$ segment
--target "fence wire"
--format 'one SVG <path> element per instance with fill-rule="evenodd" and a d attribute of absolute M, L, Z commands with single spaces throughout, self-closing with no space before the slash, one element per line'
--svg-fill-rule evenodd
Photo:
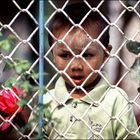
<path fill-rule="evenodd" d="M 126 44 L 130 41 L 140 41 L 140 25 L 137 26 L 135 33 L 131 31 L 127 33 L 127 30 L 133 30 L 134 27 L 127 24 L 128 23 L 138 23 L 140 19 L 140 0 L 132 0 L 126 1 L 122 0 L 116 1 L 106 1 L 102 0 L 97 2 L 95 7 L 90 4 L 94 1 L 83 0 L 84 4 L 90 9 L 83 17 L 79 24 L 75 24 L 74 22 L 64 10 L 66 6 L 72 3 L 76 3 L 76 1 L 68 0 L 61 1 L 49 0 L 45 2 L 45 8 L 47 7 L 44 19 L 46 19 L 44 24 L 45 34 L 49 34 L 57 41 L 50 46 L 49 46 L 45 35 L 46 46 L 44 56 L 46 75 L 42 74 L 45 78 L 46 82 L 43 91 L 49 93 L 42 98 L 47 98 L 52 100 L 65 108 L 69 115 L 70 120 L 64 120 L 67 126 L 58 131 L 57 128 L 52 129 L 56 134 L 54 138 L 62 138 L 67 139 L 67 137 L 71 131 L 79 122 L 82 122 L 81 127 L 81 133 L 83 133 L 82 127 L 86 127 L 88 130 L 87 139 L 91 139 L 95 138 L 104 139 L 103 132 L 110 125 L 112 120 L 119 122 L 128 133 L 124 139 L 126 139 L 131 134 L 136 135 L 139 140 L 140 137 L 138 136 L 139 128 L 131 132 L 123 123 L 121 119 L 127 109 L 125 107 L 129 104 L 133 105 L 138 125 L 140 124 L 140 106 L 139 102 L 140 92 L 138 89 L 139 85 L 136 85 L 134 81 L 132 85 L 130 83 L 134 80 L 128 79 L 132 70 L 132 65 L 136 57 L 139 58 L 139 54 L 135 56 L 126 50 Z M 28 87 L 28 82 L 24 83 L 24 74 L 32 75 L 33 71 L 39 73 L 39 65 L 42 61 L 39 61 L 39 47 L 36 43 L 38 40 L 39 25 L 38 16 L 33 13 L 38 10 L 36 6 L 33 12 L 31 8 L 35 6 L 35 0 L 32 0 L 26 3 L 26 6 L 17 0 L 11 0 L 10 2 L 17 11 L 10 21 L 9 23 L 5 23 L 4 19 L 0 21 L 0 31 L 4 36 L 1 41 L 11 34 L 16 38 L 16 42 L 12 46 L 9 53 L 0 48 L 1 53 L 0 56 L 0 84 L 1 82 L 0 96 L 4 91 L 9 93 L 9 90 L 18 101 L 22 101 L 12 89 L 8 87 L 5 83 L 9 78 L 14 77 L 16 78 L 11 85 L 15 87 L 24 84 Z M 0 138 L 13 139 L 34 139 L 32 138 L 40 139 L 36 135 L 38 126 L 38 119 L 37 115 L 40 110 L 37 110 L 38 102 L 38 97 L 41 90 L 35 87 L 39 87 L 39 82 L 38 78 L 30 76 L 29 82 L 32 83 L 32 90 L 28 90 L 26 104 L 24 108 L 26 116 L 25 118 L 29 118 L 30 114 L 35 114 L 36 118 L 34 118 L 30 124 L 26 119 L 25 121 L 27 124 L 23 127 L 21 122 L 18 118 L 22 117 L 18 115 L 21 109 L 19 106 L 9 118 L 2 113 L 0 115 L 0 127 L 6 124 L 9 126 L 8 132 L 4 133 L 0 132 Z M 121 107 L 117 116 L 110 116 L 108 109 L 101 102 L 111 88 L 118 89 L 118 86 L 124 88 L 128 93 L 129 99 L 122 94 L 123 98 L 127 101 L 127 105 Z M 109 56 L 99 69 L 100 70 L 94 70 L 83 56 L 83 55 L 92 42 L 97 42 Z M 81 25 L 92 11 L 96 12 L 106 21 L 108 25 L 102 32 L 97 39 L 93 39 Z M 95 101 L 84 88 L 84 84 L 86 83 L 93 73 L 98 73 L 110 87 L 102 96 L 99 100 Z M 83 31 L 85 35 L 89 37 L 91 41 L 86 46 L 80 54 L 76 55 L 66 42 L 65 39 L 76 26 Z M 48 24 L 52 19 L 55 14 L 61 12 L 62 12 L 73 25 L 63 37 L 62 39 L 58 40 L 52 32 L 48 28 Z M 69 66 L 74 62 L 75 58 L 81 59 L 90 69 L 91 73 L 80 86 L 76 86 L 76 85 L 67 73 Z M 57 43 L 63 43 L 68 50 L 69 50 L 73 57 L 64 70 L 60 70 L 55 66 L 51 56 L 52 51 Z M 68 80 L 72 82 L 74 86 L 69 95 L 63 100 L 58 99 L 52 94 L 50 92 L 53 87 L 60 74 L 64 74 Z M 83 91 L 89 99 L 90 104 L 79 114 L 74 110 L 81 102 L 77 100 L 72 103 L 73 108 L 67 104 L 67 100 L 71 98 L 72 94 L 77 88 Z M 108 119 L 104 126 L 96 126 L 91 119 L 90 113 L 92 106 L 100 106 L 103 114 L 102 118 L 107 117 Z M 18 73 L 18 70 L 5 70 L 6 61 L 17 67 L 19 62 L 14 59 L 16 58 L 28 60 L 31 64 L 24 72 Z M 102 35 L 108 28 L 113 28 L 110 32 L 112 36 L 110 43 L 114 44 L 114 48 L 112 52 L 107 51 L 104 45 L 99 40 Z M 46 116 L 50 116 L 49 107 L 50 103 L 46 103 L 42 111 L 44 111 Z M 50 126 L 49 118 L 42 118 L 45 129 Z M 108 80 L 101 71 L 104 68 L 108 72 L 109 78 Z M 111 18 L 110 22 L 106 16 L 107 13 Z M 47 132 L 42 125 L 43 134 Z M 138 69 L 136 77 L 140 76 L 139 70 Z M 41 138 L 48 139 L 47 134 Z M 110 13 L 104 12 L 109 10 L 113 10 Z M 34 36 L 36 36 L 36 42 L 34 42 Z M 22 127 L 16 122 L 18 120 Z M 118 65 L 117 69 L 113 64 Z M 60 113 L 60 118 L 64 115 Z M 119 41 L 116 46 L 116 40 Z M 132 60 L 127 57 L 131 56 Z M 111 59 L 115 60 L 110 63 Z M 126 18 L 130 15 L 130 19 Z M 134 16 L 137 20 L 133 19 Z M 31 24 L 27 23 L 31 21 Z M 24 23 L 26 24 L 24 29 Z M 116 35 L 118 37 L 112 37 Z M 28 20 L 26 23 L 27 18 L 28 16 Z M 30 125 L 32 126 L 30 130 Z"/>

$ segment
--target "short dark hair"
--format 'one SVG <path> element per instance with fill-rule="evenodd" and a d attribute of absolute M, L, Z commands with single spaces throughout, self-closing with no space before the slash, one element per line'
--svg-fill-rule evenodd
<path fill-rule="evenodd" d="M 70 17 L 75 24 L 79 24 L 84 17 L 90 10 L 90 8 L 83 2 L 79 3 L 77 3 L 69 5 L 64 8 L 64 12 Z M 74 25 L 70 22 L 69 18 L 65 16 L 63 12 L 59 11 L 54 15 L 48 24 L 48 29 L 53 33 L 58 31 L 59 29 L 63 29 L 65 27 L 69 28 L 73 26 Z M 103 18 L 97 11 L 92 11 L 85 19 L 81 26 L 86 30 L 88 28 L 90 28 L 89 31 L 92 32 L 92 27 L 89 26 L 90 24 L 91 26 L 93 22 L 97 24 L 99 29 L 100 33 L 104 30 L 104 28 L 108 26 L 108 24 Z M 104 33 L 101 37 L 100 40 L 102 44 L 106 47 L 108 46 L 109 42 L 109 28 L 107 28 Z M 49 45 L 51 46 L 53 44 L 54 38 L 49 34 L 48 33 L 48 37 Z M 107 19 L 108 21 L 108 18 Z"/>

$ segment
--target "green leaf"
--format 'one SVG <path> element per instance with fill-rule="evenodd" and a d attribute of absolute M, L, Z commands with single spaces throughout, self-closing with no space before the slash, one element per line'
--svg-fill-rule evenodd
<path fill-rule="evenodd" d="M 27 60 L 20 59 L 18 58 L 19 59 L 14 59 L 15 63 L 16 61 L 15 69 L 18 74 L 19 74 L 23 73 L 29 69 L 31 65 L 29 61 Z"/>
<path fill-rule="evenodd" d="M 23 99 L 17 102 L 17 104 L 18 106 L 23 107 L 28 103 L 27 99 Z"/>
<path fill-rule="evenodd" d="M 10 67 L 11 68 L 15 67 L 14 66 L 13 62 L 9 61 L 11 60 L 6 59 L 5 61 L 8 66 L 8 69 Z"/>
<path fill-rule="evenodd" d="M 50 119 L 51 121 L 52 113 L 50 111 L 51 101 L 47 103 L 48 104 L 43 105 L 43 113 L 44 117 L 47 117 L 49 121 Z"/>
<path fill-rule="evenodd" d="M 39 79 L 39 74 L 37 73 L 38 74 L 35 73 L 30 75 L 33 77 L 31 78 L 35 79 Z"/>
<path fill-rule="evenodd" d="M 10 34 L 7 38 L 0 41 L 0 48 L 6 51 L 9 51 L 10 50 L 12 45 L 14 44 L 16 40 L 15 36 Z M 2 36 L 2 32 L 0 35 L 1 36 Z"/>
<path fill-rule="evenodd" d="M 46 107 L 43 111 L 45 118 L 47 118 L 49 121 L 51 119 L 52 115 L 49 109 L 47 108 Z"/>
<path fill-rule="evenodd" d="M 25 92 L 28 92 L 29 90 L 29 84 L 30 86 L 29 81 L 24 81 L 22 85 L 21 84 L 21 88 L 23 88 Z"/>
<path fill-rule="evenodd" d="M 8 87 L 12 87 L 15 82 L 16 84 L 16 78 L 15 77 L 11 77 L 5 82 L 5 86 Z"/>
<path fill-rule="evenodd" d="M 28 70 L 30 68 L 30 64 L 29 63 L 25 63 L 23 66 L 24 70 Z"/>
<path fill-rule="evenodd" d="M 4 49 L 7 51 L 9 51 L 11 46 L 11 45 L 7 39 L 4 43 L 3 48 Z"/>
<path fill-rule="evenodd" d="M 9 43 L 14 43 L 15 40 L 16 42 L 16 38 L 13 34 L 9 34 L 8 38 L 6 39 L 9 40 Z"/>
<path fill-rule="evenodd" d="M 18 64 L 15 66 L 15 69 L 17 73 L 17 74 L 21 74 L 23 70 L 22 65 Z"/>
<path fill-rule="evenodd" d="M 10 45 L 8 41 L 9 40 L 2 40 L 4 41 L 0 41 L 0 48 L 1 48 L 6 51 L 10 50 Z"/>

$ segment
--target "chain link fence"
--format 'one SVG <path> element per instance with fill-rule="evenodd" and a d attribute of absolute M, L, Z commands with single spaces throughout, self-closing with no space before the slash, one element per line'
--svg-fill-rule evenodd
<path fill-rule="evenodd" d="M 65 74 L 68 80 L 72 81 L 66 71 L 73 62 L 75 58 L 81 58 L 84 63 L 90 68 L 93 73 L 97 72 L 105 81 L 109 86 L 111 90 L 120 87 L 124 89 L 128 95 L 129 99 L 122 95 L 127 103 L 133 105 L 134 110 L 138 125 L 140 124 L 140 108 L 139 97 L 140 93 L 139 88 L 140 64 L 139 53 L 132 53 L 126 49 L 129 41 L 133 41 L 133 43 L 137 43 L 138 47 L 137 48 L 139 52 L 140 31 L 140 0 L 127 0 L 129 1 L 121 0 L 115 1 L 107 0 L 97 1 L 83 0 L 83 2 L 89 10 L 83 17 L 83 18 L 79 25 L 74 23 L 74 22 L 64 10 L 67 5 L 81 2 L 82 0 L 73 1 L 71 0 L 63 0 L 59 1 L 55 0 L 45 1 L 45 16 L 44 27 L 45 33 L 44 37 L 46 42 L 44 47 L 45 51 L 44 58 L 44 74 L 40 75 L 45 77 L 45 79 L 43 92 L 49 93 L 43 96 L 43 100 L 48 98 L 60 105 L 58 110 L 63 106 L 65 109 L 65 113 L 69 114 L 69 118 L 65 118 L 63 112 L 55 114 L 64 119 L 66 126 L 58 130 L 57 128 L 53 128 L 53 133 L 55 132 L 55 138 L 62 138 L 67 139 L 69 132 L 73 133 L 70 129 L 81 131 L 81 137 L 85 127 L 88 129 L 87 139 L 91 139 L 95 138 L 104 139 L 103 132 L 110 126 L 113 119 L 121 124 L 127 133 L 124 139 L 127 139 L 130 133 L 134 135 L 139 139 L 138 133 L 139 131 L 139 127 L 135 130 L 131 131 L 124 125 L 121 119 L 125 112 L 126 106 L 121 107 L 118 115 L 113 117 L 108 114 L 108 109 L 101 102 L 108 91 L 106 91 L 100 99 L 96 103 L 84 88 L 83 85 L 89 79 L 91 75 L 86 78 L 82 85 L 77 87 L 73 82 L 75 86 L 67 97 L 62 101 L 50 94 L 51 89 L 54 88 L 56 82 L 60 74 Z M 24 104 L 24 112 L 22 115 L 20 109 L 22 108 L 18 107 L 7 117 L 6 112 L 0 112 L 0 127 L 6 126 L 8 130 L 0 132 L 0 139 L 41 139 L 36 136 L 36 133 L 42 133 L 37 135 L 37 136 L 42 135 L 47 132 L 46 128 L 51 127 L 49 121 L 56 121 L 51 119 L 50 102 L 45 104 L 42 109 L 36 111 L 37 107 L 43 104 L 38 104 L 38 96 L 40 96 L 39 83 L 39 65 L 40 61 L 39 54 L 39 19 L 38 21 L 39 13 L 39 1 L 31 0 L 25 2 L 16 0 L 11 0 L 9 4 L 5 3 L 6 4 L 1 3 L 1 9 L 3 9 L 0 21 L 1 42 L 4 40 L 8 39 L 9 35 L 12 35 L 15 41 L 12 43 L 8 40 L 8 44 L 4 44 L 7 49 L 0 48 L 0 83 L 1 85 L 0 94 L 7 93 L 12 93 L 12 97 L 8 101 L 12 100 L 13 102 L 8 104 L 13 105 L 14 100 L 22 102 L 19 102 L 22 107 Z M 101 66 L 99 70 L 94 70 L 85 59 L 81 53 L 77 56 L 66 43 L 65 39 L 70 32 L 76 27 L 80 28 L 88 37 L 89 35 L 85 29 L 81 25 L 88 16 L 91 11 L 96 12 L 107 22 L 108 26 L 103 31 L 101 35 L 110 27 L 110 44 L 112 44 L 113 48 L 111 52 L 106 52 L 109 56 Z M 51 21 L 55 14 L 62 12 L 73 25 L 64 36 L 62 39 L 58 40 L 50 30 L 47 25 Z M 52 50 L 58 42 L 63 43 L 73 56 L 71 60 L 64 70 L 60 71 L 54 64 L 52 56 Z M 72 95 L 73 91 L 78 88 L 82 90 L 90 100 L 90 104 L 81 112 L 77 114 L 75 110 L 81 102 L 77 100 L 72 102 L 72 107 L 66 102 Z M 90 113 L 93 105 L 96 106 L 100 106 L 103 116 L 98 115 L 103 121 L 106 117 L 108 118 L 104 125 L 96 124 L 91 119 Z M 38 126 L 38 117 L 28 122 L 28 119 L 31 113 L 36 114 L 41 111 L 42 111 L 47 118 L 41 120 L 46 129 L 42 132 L 35 131 Z M 21 88 L 25 88 L 26 96 L 27 97 L 19 98 L 17 92 L 4 83 L 9 79 L 9 78 L 15 78 L 12 82 L 12 86 L 17 87 L 19 93 Z M 48 33 L 56 42 L 51 45 L 50 47 L 47 39 Z M 106 50 L 104 45 L 100 42 L 99 38 L 94 40 L 90 37 L 93 42 L 95 41 L 99 43 L 104 50 Z M 107 79 L 101 71 L 102 68 L 107 72 L 109 78 Z M 130 76 L 133 71 L 135 73 L 134 80 Z M 1 99 L 0 109 L 3 106 L 2 101 L 7 102 Z M 11 8 L 10 11 L 7 10 L 8 4 Z M 12 67 L 8 68 L 7 63 L 12 65 Z M 80 128 L 77 128 L 79 123 L 81 122 Z M 133 62 L 137 59 L 138 60 L 136 64 Z M 49 137 L 46 134 L 44 139 Z M 18 60 L 27 60 L 22 62 Z M 90 44 L 85 47 L 88 48 Z M 22 67 L 23 65 L 28 67 Z M 30 124 L 32 127 L 30 130 Z M 2 42 L 0 45 L 3 46 Z M 109 21 L 107 15 L 110 19 Z M 85 49 L 83 53 L 87 50 Z M 61 86 L 59 90 L 61 91 Z M 26 98 L 26 100 L 22 99 Z"/>

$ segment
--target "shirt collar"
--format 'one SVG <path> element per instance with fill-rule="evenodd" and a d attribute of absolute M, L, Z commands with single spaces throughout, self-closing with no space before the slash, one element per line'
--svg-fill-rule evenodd
<path fill-rule="evenodd" d="M 109 89 L 109 84 L 104 80 L 106 79 L 101 78 L 99 82 L 87 95 L 82 98 L 81 99 L 81 100 L 90 104 L 92 104 L 96 105 L 97 104 L 98 106 L 98 102 L 103 100 L 104 99 L 104 95 L 106 94 L 108 87 Z"/>
<path fill-rule="evenodd" d="M 57 81 L 55 85 L 55 96 L 58 102 L 61 104 L 65 103 L 68 99 L 73 98 L 71 97 L 70 96 L 70 95 L 67 90 L 64 79 L 61 77 L 57 80 Z"/>
<path fill-rule="evenodd" d="M 102 78 L 101 78 L 99 82 L 94 88 L 94 89 L 89 92 L 88 95 L 87 95 L 80 99 L 80 100 L 90 104 L 92 104 L 96 105 L 97 102 L 101 99 L 103 99 L 103 96 L 107 90 L 109 86 L 107 82 Z M 57 81 L 55 87 L 55 96 L 57 100 L 60 104 L 63 104 L 67 101 L 71 99 L 72 99 L 72 98 L 68 92 L 66 86 L 65 87 L 65 82 L 63 78 L 61 76 Z"/>

